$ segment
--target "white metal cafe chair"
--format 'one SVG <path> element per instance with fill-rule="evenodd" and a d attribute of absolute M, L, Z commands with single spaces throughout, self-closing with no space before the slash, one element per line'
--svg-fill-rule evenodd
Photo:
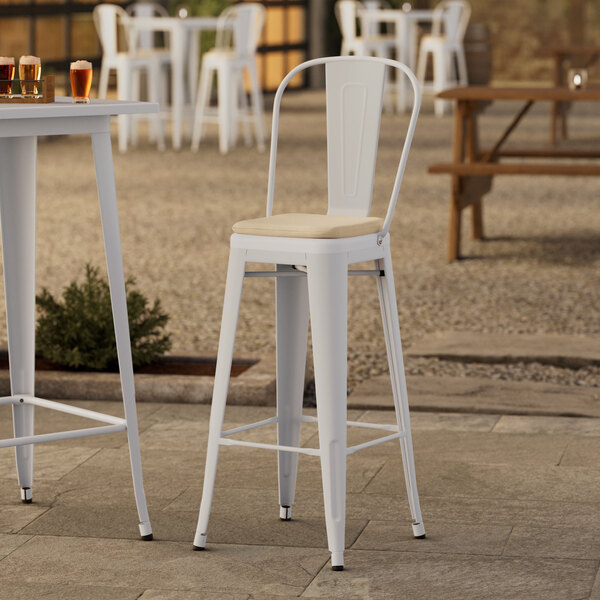
<path fill-rule="evenodd" d="M 395 439 L 400 439 L 414 537 L 425 538 L 416 483 L 407 395 L 390 250 L 389 230 L 419 112 L 420 92 L 416 78 L 406 66 L 395 61 L 373 57 L 335 57 L 310 60 L 293 69 L 281 82 L 274 101 L 266 217 L 238 222 L 233 228 L 212 404 L 202 499 L 194 546 L 198 551 L 205 548 L 219 449 L 223 444 L 278 450 L 279 465 L 279 489 L 280 519 L 290 520 L 295 491 L 298 453 L 320 456 L 327 532 L 333 570 L 343 570 L 346 474 L 346 456 L 364 448 Z M 279 112 L 282 95 L 290 80 L 304 68 L 326 64 L 328 180 L 328 214 L 273 214 Z M 245 277 L 276 277 L 277 379 L 277 417 L 226 431 L 222 430 L 242 288 Z M 398 426 L 347 422 L 347 275 L 373 275 L 377 281 Z M 370 211 L 386 68 L 395 68 L 408 77 L 414 91 L 414 105 L 385 219 L 369 216 Z M 317 418 L 302 415 L 302 407 L 309 313 L 312 333 L 316 390 Z M 236 433 L 276 422 L 278 427 L 278 444 L 264 444 L 234 439 Z M 386 431 L 384 437 L 347 448 L 347 424 Z M 299 447 L 301 422 L 318 422 L 319 449 Z M 276 264 L 276 271 L 245 271 L 248 262 Z M 347 270 L 350 264 L 374 260 L 374 270 Z"/>
<path fill-rule="evenodd" d="M 219 17 L 215 49 L 206 53 L 202 59 L 192 135 L 192 150 L 197 151 L 203 134 L 204 124 L 208 122 L 217 122 L 219 127 L 219 146 L 221 154 L 226 154 L 235 143 L 237 135 L 238 121 L 243 124 L 246 145 L 251 145 L 252 141 L 248 123 L 253 122 L 258 149 L 264 151 L 263 97 L 256 69 L 256 52 L 265 22 L 265 9 L 262 4 L 247 2 L 228 7 Z M 218 105 L 216 112 L 210 109 L 210 100 L 214 73 L 216 73 L 218 85 L 217 91 Z M 248 108 L 244 78 L 244 70 L 247 74 L 250 87 L 251 109 Z"/>
<path fill-rule="evenodd" d="M 432 34 L 423 36 L 420 46 L 417 68 L 417 76 L 424 92 L 428 91 L 436 94 L 444 89 L 458 85 L 464 86 L 468 84 L 467 69 L 463 41 L 469 21 L 471 12 L 470 4 L 465 0 L 443 0 L 434 8 Z M 434 103 L 434 108 L 436 116 L 442 116 L 445 112 L 448 102 L 437 98 Z M 429 54 L 433 58 L 433 82 L 429 84 L 425 82 L 426 69 Z"/>
<path fill-rule="evenodd" d="M 148 96 L 150 101 L 158 103 L 160 94 L 160 55 L 156 52 L 137 52 L 135 36 L 127 29 L 128 15 L 124 9 L 114 4 L 99 4 L 93 10 L 94 24 L 101 43 L 103 53 L 99 81 L 99 98 L 107 98 L 109 72 L 114 69 L 117 75 L 117 95 L 119 100 L 139 100 L 139 77 L 142 71 L 146 71 L 148 86 Z M 125 152 L 132 133 L 130 115 L 118 115 L 119 151 Z M 159 114 L 149 115 L 152 127 L 152 133 L 156 137 L 159 149 L 163 150 L 165 146 L 163 122 Z M 119 24 L 125 27 L 127 51 L 120 51 L 118 45 Z"/>

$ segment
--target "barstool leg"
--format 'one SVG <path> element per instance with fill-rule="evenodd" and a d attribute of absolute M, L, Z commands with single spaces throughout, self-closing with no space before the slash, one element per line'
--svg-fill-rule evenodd
<path fill-rule="evenodd" d="M 196 104 L 194 116 L 194 120 L 192 134 L 192 150 L 197 151 L 203 135 L 205 113 L 209 111 L 212 76 L 213 76 L 213 70 L 204 64 L 201 69 L 200 80 L 196 97 Z"/>
<path fill-rule="evenodd" d="M 135 399 L 135 391 L 124 278 L 118 219 L 115 184 L 108 118 L 106 118 L 107 132 L 92 134 L 92 140 L 101 217 L 115 333 L 117 351 L 131 463 L 134 492 L 139 518 L 139 528 L 142 539 L 152 540 L 152 531 L 149 518 L 144 490 Z"/>
<path fill-rule="evenodd" d="M 396 299 L 390 250 L 388 246 L 385 250 L 384 259 L 377 261 L 379 269 L 384 270 L 385 276 L 377 278 L 383 325 L 385 336 L 390 373 L 392 385 L 395 410 L 399 429 L 405 432 L 406 436 L 400 440 L 407 493 L 412 518 L 413 535 L 417 538 L 425 538 L 425 530 L 422 519 L 416 480 L 407 391 L 403 360 Z"/>
<path fill-rule="evenodd" d="M 226 404 L 238 317 L 244 277 L 245 265 L 245 251 L 232 248 L 230 252 L 220 334 L 216 369 L 209 426 L 209 432 L 202 497 L 197 527 L 193 544 L 195 550 L 204 550 L 206 542 L 206 534 L 211 506 L 218 459 L 219 446 Z"/>
<path fill-rule="evenodd" d="M 218 112 L 219 134 L 219 147 L 221 154 L 227 154 L 229 148 L 231 136 L 230 129 L 233 125 L 231 121 L 233 115 L 231 105 L 234 100 L 231 96 L 231 71 L 228 64 L 221 64 L 218 70 Z"/>
<path fill-rule="evenodd" d="M 347 257 L 343 253 L 322 255 L 309 255 L 307 261 L 307 274 L 313 348 L 320 450 L 326 526 L 333 570 L 342 570 L 344 563 L 343 557 L 345 542 L 346 453 L 347 361 Z"/>
<path fill-rule="evenodd" d="M 249 72 L 251 92 L 252 108 L 254 115 L 257 146 L 260 152 L 265 151 L 265 144 L 264 140 L 265 136 L 264 128 L 263 105 L 263 99 L 256 69 L 256 65 L 253 61 L 249 66 Z"/>
<path fill-rule="evenodd" d="M 32 136 L 13 139 L 0 138 L 0 203 L 7 328 L 10 365 L 11 392 L 13 396 L 34 394 L 35 310 L 35 252 L 36 172 L 37 138 Z M 18 479 L 22 502 L 32 502 L 33 466 L 34 444 L 15 447 Z M 13 405 L 14 437 L 34 435 L 34 405 Z"/>
<path fill-rule="evenodd" d="M 278 277 L 276 284 L 277 390 L 278 444 L 296 447 L 300 446 L 300 434 L 307 349 L 308 323 L 309 319 L 307 282 L 305 277 Z M 299 453 L 278 451 L 280 519 L 290 521 L 295 492 Z M 277 265 L 277 271 L 292 270 L 289 266 Z"/>

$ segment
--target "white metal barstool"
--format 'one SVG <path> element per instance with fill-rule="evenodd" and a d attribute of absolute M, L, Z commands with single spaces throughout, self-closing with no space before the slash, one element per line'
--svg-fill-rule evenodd
<path fill-rule="evenodd" d="M 202 500 L 194 545 L 195 549 L 204 550 L 220 445 L 237 445 L 278 450 L 280 518 L 289 521 L 295 492 L 298 452 L 320 457 L 321 461 L 326 525 L 333 570 L 343 570 L 346 474 L 346 456 L 369 446 L 396 439 L 400 439 L 414 537 L 425 537 L 416 483 L 406 387 L 391 258 L 389 230 L 419 112 L 420 92 L 416 78 L 406 66 L 393 60 L 370 57 L 336 57 L 311 60 L 293 69 L 279 86 L 274 102 L 266 218 L 237 222 L 233 228 L 212 405 Z M 301 70 L 324 63 L 326 67 L 328 173 L 329 201 L 328 215 L 302 214 L 272 214 L 274 194 L 279 113 L 282 94 L 291 79 Z M 398 426 L 348 422 L 355 426 L 385 430 L 386 436 L 348 448 L 346 443 L 347 387 L 347 275 L 375 275 L 378 286 Z M 277 417 L 226 431 L 222 430 L 239 308 L 244 277 L 276 277 L 277 337 Z M 371 203 L 386 67 L 397 68 L 410 79 L 414 92 L 414 104 L 385 220 L 368 216 Z M 302 408 L 309 314 L 311 319 L 318 418 L 302 416 Z M 232 439 L 235 433 L 277 422 L 278 444 L 264 444 Z M 318 422 L 319 449 L 299 447 L 301 422 Z M 246 272 L 246 262 L 274 263 L 276 271 Z M 374 270 L 347 270 L 350 264 L 373 260 Z"/>
<path fill-rule="evenodd" d="M 470 4 L 465 0 L 444 0 L 435 7 L 433 19 L 432 34 L 423 36 L 421 41 L 417 69 L 417 76 L 424 91 L 429 91 L 436 94 L 447 88 L 458 85 L 464 86 L 468 84 L 467 69 L 463 41 L 469 21 L 471 12 Z M 428 85 L 425 81 L 426 68 L 429 54 L 431 54 L 433 63 L 433 82 Z M 448 101 L 436 99 L 434 103 L 435 115 L 442 116 L 445 112 Z"/>
<path fill-rule="evenodd" d="M 149 101 L 160 102 L 160 68 L 165 59 L 169 59 L 169 52 L 156 50 L 137 51 L 136 39 L 132 32 L 126 29 L 129 17 L 123 8 L 114 4 L 98 4 L 93 11 L 93 18 L 96 30 L 101 43 L 103 53 L 100 74 L 98 96 L 102 99 L 106 98 L 110 71 L 114 69 L 117 75 L 117 95 L 119 100 L 139 100 L 139 84 L 141 72 L 145 71 L 147 76 Z M 130 139 L 134 141 L 130 115 L 118 115 L 119 151 L 125 152 Z M 153 128 L 152 132 L 155 137 L 160 151 L 165 149 L 163 121 L 158 113 L 149 116 Z M 120 51 L 118 47 L 118 25 L 124 26 L 126 30 L 127 51 Z"/>
<path fill-rule="evenodd" d="M 247 2 L 228 7 L 219 17 L 215 49 L 208 52 L 203 56 L 195 110 L 191 149 L 197 151 L 203 134 L 204 124 L 208 122 L 217 122 L 219 127 L 219 146 L 221 154 L 226 154 L 236 141 L 238 122 L 243 124 L 246 145 L 251 145 L 252 141 L 248 125 L 253 121 L 258 150 L 264 151 L 263 98 L 256 67 L 256 52 L 265 22 L 265 9 L 262 4 Z M 210 111 L 210 100 L 214 73 L 218 79 L 218 107 L 216 111 Z M 248 75 L 248 81 L 250 85 L 251 109 L 248 108 L 244 78 L 244 70 Z"/>

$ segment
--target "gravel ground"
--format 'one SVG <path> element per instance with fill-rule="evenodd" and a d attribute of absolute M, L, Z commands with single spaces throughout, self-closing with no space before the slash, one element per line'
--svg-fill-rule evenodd
<path fill-rule="evenodd" d="M 391 232 L 401 326 L 405 347 L 431 331 L 464 330 L 487 332 L 595 334 L 600 332 L 598 293 L 600 281 L 600 213 L 598 209 L 598 182 L 595 178 L 498 177 L 484 207 L 486 242 L 472 242 L 465 217 L 463 252 L 469 259 L 447 264 L 445 254 L 450 178 L 426 174 L 428 164 L 450 160 L 452 118 L 434 119 L 430 102 L 424 103 Z M 199 153 L 188 150 L 161 153 L 142 139 L 137 149 L 115 157 L 121 231 L 126 275 L 135 275 L 139 288 L 151 298 L 159 297 L 171 318 L 169 328 L 173 335 L 173 351 L 216 355 L 231 223 L 264 215 L 268 155 L 241 146 L 223 158 L 217 151 L 216 130 L 211 130 Z M 86 261 L 103 266 L 104 257 L 89 138 L 73 136 L 40 143 L 38 167 L 37 285 L 58 293 L 72 279 L 81 278 Z M 324 140 L 324 98 L 321 92 L 302 92 L 288 96 L 281 122 L 276 211 L 324 212 L 326 205 L 326 150 Z M 350 284 L 349 372 L 351 385 L 387 370 L 376 288 L 370 278 L 354 278 Z M 538 365 L 468 365 L 412 358 L 407 364 L 409 373 L 489 376 L 538 380 L 598 386 L 598 369 L 567 370 Z M 273 281 L 252 279 L 245 284 L 236 349 L 238 356 L 274 350 Z M 382 128 L 372 214 L 383 216 L 391 188 L 407 118 L 385 114 Z M 593 106 L 578 106 L 570 121 L 572 136 L 580 146 L 597 144 L 600 118 Z M 530 113 L 510 141 L 545 144 L 548 136 L 548 106 L 541 106 Z M 508 123 L 516 106 L 500 105 L 485 113 L 482 145 L 488 145 Z M 5 328 L 0 329 L 0 344 L 5 342 Z"/>

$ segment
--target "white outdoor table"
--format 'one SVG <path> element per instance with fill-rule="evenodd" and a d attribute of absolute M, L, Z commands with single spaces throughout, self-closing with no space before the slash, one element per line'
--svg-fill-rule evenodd
<path fill-rule="evenodd" d="M 127 21 L 127 25 L 136 33 L 146 31 L 165 32 L 169 34 L 169 43 L 171 59 L 172 76 L 171 80 L 172 126 L 173 147 L 178 151 L 181 147 L 184 101 L 185 65 L 187 61 L 188 81 L 192 106 L 195 97 L 199 67 L 198 59 L 200 44 L 200 31 L 213 31 L 217 29 L 218 17 L 191 17 L 187 18 L 171 17 L 130 17 Z"/>
<path fill-rule="evenodd" d="M 370 23 L 393 23 L 395 28 L 397 60 L 405 64 L 414 71 L 416 67 L 416 60 L 417 24 L 421 22 L 433 22 L 434 10 L 416 10 L 404 11 L 400 9 L 385 9 L 368 8 L 361 10 L 361 21 L 367 25 L 362 27 L 364 31 Z M 405 112 L 407 108 L 407 87 L 405 77 L 398 77 L 396 84 L 396 99 L 398 112 Z"/>
<path fill-rule="evenodd" d="M 0 104 L 0 209 L 11 389 L 11 396 L 0 398 L 0 403 L 13 405 L 14 438 L 0 440 L 0 447 L 16 447 L 17 474 L 23 502 L 31 502 L 33 478 L 33 445 L 37 443 L 127 431 L 140 533 L 143 539 L 153 539 L 143 486 L 128 319 L 110 135 L 110 115 L 158 112 L 158 104 L 102 100 L 92 100 L 90 104 L 73 104 L 71 98 L 59 97 L 51 104 Z M 91 134 L 114 323 L 125 416 L 120 418 L 39 398 L 34 394 L 35 352 L 35 240 L 37 136 L 64 134 Z M 42 407 L 100 421 L 107 425 L 34 436 L 34 406 Z M 67 177 L 70 166 L 56 155 L 56 168 L 64 170 Z"/>

